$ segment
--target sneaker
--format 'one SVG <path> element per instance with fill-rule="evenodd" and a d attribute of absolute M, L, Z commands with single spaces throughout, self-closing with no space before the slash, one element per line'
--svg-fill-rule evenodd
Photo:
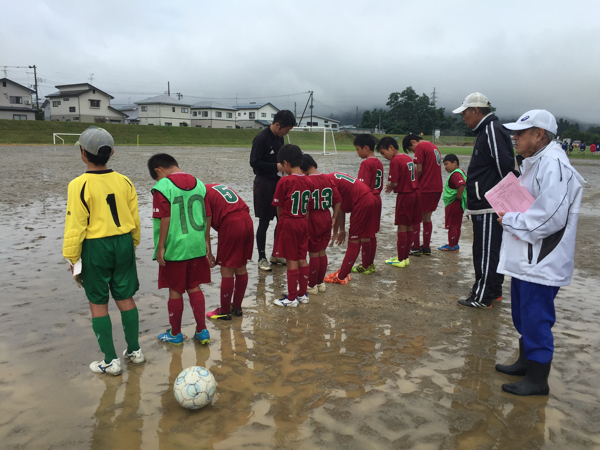
<path fill-rule="evenodd" d="M 385 261 L 385 263 L 390 265 L 398 262 L 398 258 L 397 256 L 389 259 L 387 259 Z"/>
<path fill-rule="evenodd" d="M 422 255 L 429 256 L 431 256 L 431 248 L 427 248 L 421 247 L 421 251 Z"/>
<path fill-rule="evenodd" d="M 408 257 L 404 260 L 405 266 L 409 266 L 410 262 L 409 261 L 409 257 Z"/>
<path fill-rule="evenodd" d="M 144 362 L 145 358 L 141 348 L 140 349 L 129 354 L 125 349 L 123 353 L 124 359 L 127 362 L 135 364 L 140 364 Z"/>
<path fill-rule="evenodd" d="M 307 294 L 309 294 L 313 295 L 318 294 L 319 290 L 319 286 L 317 285 L 313 286 L 315 287 L 308 287 L 307 290 Z"/>
<path fill-rule="evenodd" d="M 309 298 L 307 294 L 296 297 L 299 303 L 305 304 L 309 303 Z"/>
<path fill-rule="evenodd" d="M 422 254 L 422 248 L 417 249 L 413 249 L 415 248 L 411 246 L 410 253 L 410 255 L 417 256 L 421 256 Z"/>
<path fill-rule="evenodd" d="M 270 258 L 270 263 L 275 264 L 286 265 L 286 259 L 284 258 L 279 257 L 275 257 L 273 254 Z"/>
<path fill-rule="evenodd" d="M 498 302 L 502 301 L 502 294 L 498 295 L 493 295 L 492 298 L 493 301 L 498 301 Z M 469 292 L 469 297 L 472 297 L 472 292 Z"/>
<path fill-rule="evenodd" d="M 119 358 L 115 358 L 108 364 L 103 360 L 93 362 L 90 364 L 90 368 L 94 373 L 108 374 L 116 376 L 121 374 L 122 372 L 121 366 Z"/>
<path fill-rule="evenodd" d="M 208 344 L 210 341 L 210 335 L 207 329 L 203 329 L 202 331 L 198 333 L 197 330 L 195 333 L 193 339 L 198 341 L 202 344 Z"/>
<path fill-rule="evenodd" d="M 240 309 L 234 309 L 233 311 L 233 315 L 237 317 L 242 317 L 243 315 L 243 311 L 240 307 Z"/>
<path fill-rule="evenodd" d="M 374 264 L 374 263 L 370 265 L 367 269 L 368 272 L 369 270 L 369 274 L 375 273 L 376 272 L 376 268 Z"/>
<path fill-rule="evenodd" d="M 298 301 L 299 300 L 295 299 L 291 301 L 287 298 L 287 294 L 282 298 L 274 301 L 274 304 L 279 306 L 286 307 L 297 307 L 298 305 Z"/>
<path fill-rule="evenodd" d="M 171 333 L 171 329 L 170 329 L 166 332 L 158 335 L 158 339 L 163 342 L 166 342 L 174 344 L 182 344 L 183 342 L 183 336 L 181 332 L 178 334 L 174 336 Z"/>
<path fill-rule="evenodd" d="M 222 309 L 218 308 L 213 311 L 209 312 L 206 313 L 206 317 L 210 319 L 218 319 L 228 321 L 232 320 L 231 319 L 231 314 L 229 313 L 225 314 L 221 313 L 221 310 Z"/>
<path fill-rule="evenodd" d="M 354 266 L 351 270 L 352 273 L 363 273 L 370 274 L 366 271 L 368 270 L 361 265 Z"/>
<path fill-rule="evenodd" d="M 391 261 L 393 262 L 387 263 L 394 267 L 403 268 L 406 266 L 405 261 L 407 260 L 398 261 L 396 258 L 396 261 Z"/>
<path fill-rule="evenodd" d="M 451 247 L 447 244 L 437 248 L 439 249 L 437 250 L 448 252 L 455 252 L 459 250 L 459 246 L 458 244 L 452 247 Z"/>
<path fill-rule="evenodd" d="M 325 292 L 326 290 L 326 286 L 325 282 L 322 282 L 322 283 L 315 285 L 318 287 L 318 291 L 321 292 Z"/>
<path fill-rule="evenodd" d="M 340 284 L 345 285 L 351 280 L 351 276 L 352 275 L 348 274 L 345 279 L 342 280 L 338 278 L 339 271 L 334 272 L 328 275 L 324 278 L 324 282 L 329 283 Z"/>
<path fill-rule="evenodd" d="M 272 269 L 267 259 L 265 258 L 259 259 L 258 266 L 260 270 L 268 271 L 272 271 Z"/>
<path fill-rule="evenodd" d="M 486 301 L 477 302 L 471 295 L 470 297 L 464 300 L 460 300 L 459 299 L 458 304 L 462 306 L 477 308 L 491 308 L 492 306 L 492 300 Z"/>

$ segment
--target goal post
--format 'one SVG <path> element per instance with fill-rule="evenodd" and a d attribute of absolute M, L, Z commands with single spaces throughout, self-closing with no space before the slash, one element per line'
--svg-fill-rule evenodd
<path fill-rule="evenodd" d="M 334 133 L 333 129 L 324 127 L 294 127 L 288 134 L 288 143 L 292 143 L 293 139 L 300 133 L 318 133 L 323 132 L 323 155 L 337 155 L 337 149 L 335 141 Z M 330 146 L 333 146 L 333 152 L 330 147 L 328 151 L 327 141 L 328 133 L 326 132 L 330 132 L 331 140 Z M 289 138 L 292 134 L 296 136 Z"/>
<path fill-rule="evenodd" d="M 77 133 L 53 133 L 53 144 L 56 145 L 56 140 L 57 138 L 61 140 L 63 145 L 64 145 L 64 139 L 60 136 L 81 136 L 81 134 Z"/>

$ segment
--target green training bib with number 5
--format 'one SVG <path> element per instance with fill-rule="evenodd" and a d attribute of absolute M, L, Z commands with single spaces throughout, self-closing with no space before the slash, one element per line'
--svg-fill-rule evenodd
<path fill-rule="evenodd" d="M 206 252 L 205 234 L 206 224 L 206 213 L 204 200 L 206 193 L 206 186 L 198 179 L 195 187 L 190 190 L 184 190 L 176 186 L 169 178 L 165 177 L 157 182 L 151 192 L 158 191 L 164 195 L 171 205 L 170 224 L 165 246 L 165 261 L 182 261 L 205 256 Z M 156 255 L 160 229 L 160 218 L 153 218 L 154 240 L 155 249 L 153 259 L 156 259 Z"/>

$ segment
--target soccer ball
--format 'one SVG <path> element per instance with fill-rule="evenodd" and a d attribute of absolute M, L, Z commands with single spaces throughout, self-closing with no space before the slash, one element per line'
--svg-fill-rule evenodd
<path fill-rule="evenodd" d="M 192 366 L 182 371 L 175 380 L 174 387 L 174 394 L 178 403 L 185 408 L 194 410 L 202 408 L 211 401 L 216 391 L 216 380 L 210 371 L 204 367 L 196 366 Z"/>

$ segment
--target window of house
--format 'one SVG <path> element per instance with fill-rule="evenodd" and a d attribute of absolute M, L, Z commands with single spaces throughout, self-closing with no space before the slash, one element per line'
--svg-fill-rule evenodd
<path fill-rule="evenodd" d="M 74 122 L 75 120 L 78 121 L 79 121 L 79 117 L 73 117 Z"/>
<path fill-rule="evenodd" d="M 208 117 L 208 111 L 202 111 L 202 117 Z"/>
<path fill-rule="evenodd" d="M 141 109 L 142 112 L 147 112 L 147 106 L 142 106 Z"/>
<path fill-rule="evenodd" d="M 3 87 L 6 87 L 7 85 L 6 81 L 1 82 L 3 83 Z"/>
<path fill-rule="evenodd" d="M 222 112 L 218 111 L 216 113 L 215 111 L 215 116 L 220 118 L 221 116 L 222 118 Z"/>
<path fill-rule="evenodd" d="M 226 126 L 227 129 L 232 129 L 232 126 Z"/>
<path fill-rule="evenodd" d="M 96 89 L 92 90 L 93 94 L 97 93 L 96 92 L 95 90 Z"/>
<path fill-rule="evenodd" d="M 76 112 L 76 107 L 69 107 L 69 112 Z"/>
<path fill-rule="evenodd" d="M 94 100 L 90 99 L 90 107 L 93 108 L 100 108 L 100 100 Z"/>
<path fill-rule="evenodd" d="M 180 122 L 179 125 L 181 127 L 188 127 L 188 124 L 185 122 Z"/>
<path fill-rule="evenodd" d="M 192 114 L 195 118 L 197 115 L 197 111 L 193 111 Z"/>
<path fill-rule="evenodd" d="M 227 118 L 231 118 L 233 117 L 232 113 L 228 112 L 227 114 L 226 112 L 226 116 Z"/>
<path fill-rule="evenodd" d="M 328 121 L 324 121 L 325 124 L 328 124 Z"/>
<path fill-rule="evenodd" d="M 53 107 L 56 107 L 60 106 L 61 102 L 62 101 L 53 101 L 52 104 Z"/>
<path fill-rule="evenodd" d="M 175 107 L 172 107 L 172 112 L 175 112 Z"/>
<path fill-rule="evenodd" d="M 333 124 L 332 123 L 331 128 L 337 128 L 337 124 Z"/>
<path fill-rule="evenodd" d="M 238 117 L 241 116 L 241 113 L 238 112 Z"/>
<path fill-rule="evenodd" d="M 66 119 L 66 122 L 70 122 L 71 120 L 70 119 Z"/>
<path fill-rule="evenodd" d="M 249 119 L 255 119 L 255 114 L 257 113 L 253 112 L 250 112 L 249 115 Z"/>
<path fill-rule="evenodd" d="M 14 114 L 13 116 L 13 120 L 27 120 L 27 116 L 25 115 Z"/>
<path fill-rule="evenodd" d="M 61 100 L 65 101 L 69 101 L 69 100 L 68 96 L 67 98 L 64 98 Z"/>
<path fill-rule="evenodd" d="M 272 113 L 271 116 L 272 120 L 275 116 L 275 114 Z"/>
<path fill-rule="evenodd" d="M 329 128 L 329 125 L 327 124 L 324 125 L 325 128 Z"/>
<path fill-rule="evenodd" d="M 261 113 L 261 117 L 265 117 L 266 119 L 266 113 Z"/>
<path fill-rule="evenodd" d="M 23 100 L 21 96 L 10 96 L 10 98 L 9 99 L 11 104 L 22 104 L 23 102 Z"/>
<path fill-rule="evenodd" d="M 172 126 L 172 123 L 170 122 L 165 122 L 165 124 L 163 125 L 168 126 Z"/>
<path fill-rule="evenodd" d="M 188 113 L 189 111 L 189 109 L 187 108 L 181 108 L 181 112 L 184 113 Z"/>

